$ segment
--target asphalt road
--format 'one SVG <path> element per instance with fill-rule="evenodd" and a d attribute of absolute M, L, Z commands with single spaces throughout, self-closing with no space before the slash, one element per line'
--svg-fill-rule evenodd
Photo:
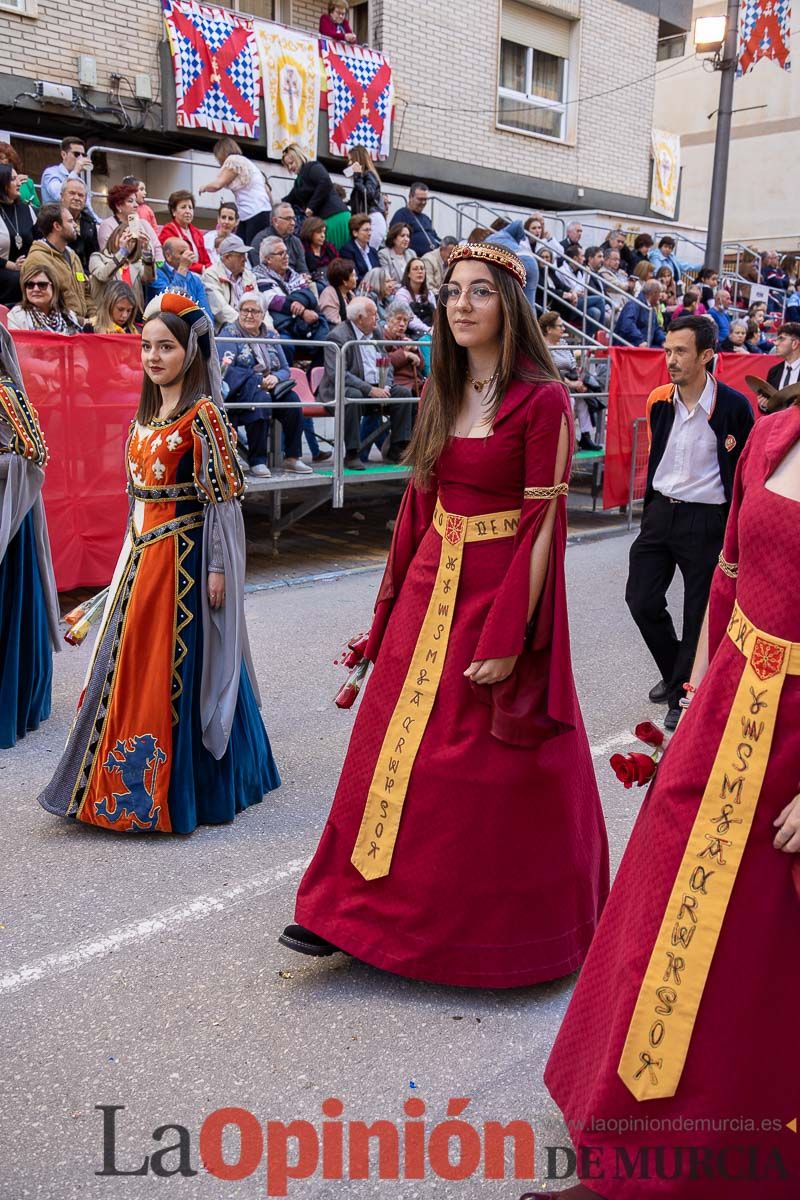
<path fill-rule="evenodd" d="M 133 1171 L 152 1153 L 178 1140 L 172 1130 L 157 1142 L 151 1135 L 158 1126 L 180 1124 L 189 1131 L 191 1165 L 199 1168 L 198 1133 L 207 1114 L 225 1105 L 245 1108 L 261 1123 L 306 1120 L 321 1130 L 321 1103 L 331 1096 L 344 1102 L 344 1120 L 390 1121 L 402 1129 L 404 1101 L 423 1098 L 431 1125 L 443 1120 L 450 1097 L 471 1098 L 463 1118 L 480 1131 L 485 1120 L 531 1122 L 537 1139 L 537 1166 L 546 1167 L 546 1147 L 567 1144 L 566 1132 L 540 1077 L 575 979 L 512 992 L 459 990 L 406 981 L 346 959 L 306 960 L 278 946 L 275 936 L 292 914 L 293 893 L 325 819 L 353 719 L 331 704 L 344 675 L 332 662 L 346 638 L 367 625 L 380 570 L 372 555 L 361 570 L 334 580 L 285 586 L 279 576 L 258 579 L 247 600 L 247 614 L 268 729 L 284 786 L 229 827 L 199 830 L 189 838 L 126 838 L 68 824 L 43 812 L 33 799 L 48 779 L 63 745 L 87 660 L 88 647 L 57 657 L 54 714 L 40 731 L 0 757 L 0 824 L 3 861 L 0 918 L 0 1040 L 4 1073 L 0 1093 L 0 1196 L 3 1200 L 166 1197 L 170 1200 L 241 1200 L 268 1194 L 264 1164 L 245 1180 L 222 1182 L 202 1171 L 192 1177 L 96 1176 L 103 1164 L 103 1117 L 95 1105 L 118 1105 L 116 1168 Z M 600 782 L 615 868 L 642 795 L 624 791 L 606 765 L 610 752 L 633 741 L 628 732 L 638 720 L 664 714 L 645 700 L 656 675 L 622 600 L 629 536 L 569 547 L 568 574 L 576 679 Z M 520 1197 L 533 1184 L 516 1181 L 380 1180 L 341 1181 L 313 1178 L 288 1182 L 288 1195 L 300 1198 Z M 231 1162 L 237 1161 L 237 1138 L 224 1142 Z M 177 1169 L 177 1152 L 161 1160 L 163 1170 Z"/>

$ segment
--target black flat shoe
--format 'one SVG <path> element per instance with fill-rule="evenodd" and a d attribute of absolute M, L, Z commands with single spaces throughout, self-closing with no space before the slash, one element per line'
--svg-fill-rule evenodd
<path fill-rule="evenodd" d="M 664 727 L 666 731 L 673 732 L 677 727 L 681 714 L 681 708 L 676 706 L 677 707 L 670 708 L 664 720 Z"/>
<path fill-rule="evenodd" d="M 309 956 L 324 957 L 340 952 L 338 948 L 328 941 L 309 930 L 297 924 L 289 924 L 277 940 L 280 944 L 295 951 Z"/>
<path fill-rule="evenodd" d="M 655 704 L 664 704 L 667 700 L 668 689 L 666 681 L 663 679 L 649 691 L 648 696 L 649 700 Z"/>

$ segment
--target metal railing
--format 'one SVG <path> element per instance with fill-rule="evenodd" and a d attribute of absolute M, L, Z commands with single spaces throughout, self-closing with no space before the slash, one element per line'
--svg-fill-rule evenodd
<path fill-rule="evenodd" d="M 589 332 L 589 323 L 599 332 L 601 328 L 608 333 L 610 341 L 614 344 L 631 347 L 631 343 L 614 331 L 619 313 L 606 297 L 608 292 L 618 293 L 633 301 L 637 306 L 647 311 L 648 325 L 648 343 L 650 342 L 656 317 L 654 308 L 628 292 L 624 286 L 611 281 L 585 267 L 580 268 L 586 280 L 594 280 L 603 285 L 603 293 L 598 290 L 591 292 L 586 287 L 577 305 L 564 299 L 555 288 L 551 288 L 549 282 L 550 270 L 555 273 L 558 269 L 557 264 L 549 262 L 541 257 L 540 253 L 531 250 L 530 256 L 536 261 L 540 268 L 540 280 L 543 274 L 543 308 L 547 310 L 548 298 L 551 294 L 560 308 L 565 308 L 579 318 L 579 327 L 582 335 L 593 343 L 595 347 L 602 348 L 602 343 Z M 610 305 L 611 311 L 608 324 L 599 325 L 588 313 L 588 304 L 590 295 L 598 295 Z M 541 267 L 549 269 L 541 273 Z"/>
<path fill-rule="evenodd" d="M 643 501 L 646 489 L 649 452 L 649 446 L 646 434 L 647 422 L 647 417 L 635 418 L 632 424 L 632 446 L 629 483 L 629 494 L 627 508 L 627 527 L 629 532 L 632 528 L 634 503 Z"/>
<path fill-rule="evenodd" d="M 259 480 L 256 491 L 273 492 L 304 486 L 327 489 L 333 508 L 343 508 L 346 484 L 372 482 L 381 478 L 404 478 L 409 471 L 384 473 L 377 464 L 363 473 L 348 472 L 344 467 L 346 407 L 352 404 L 388 406 L 407 403 L 418 404 L 420 397 L 379 397 L 347 396 L 346 391 L 346 355 L 352 348 L 363 344 L 355 340 L 342 344 L 328 340 L 310 341 L 301 339 L 221 336 L 216 338 L 217 345 L 242 343 L 278 347 L 289 346 L 300 349 L 324 349 L 327 361 L 326 370 L 330 367 L 330 350 L 335 354 L 334 400 L 324 405 L 329 411 L 334 423 L 333 454 L 329 475 L 319 473 L 294 475 L 289 481 L 285 475 Z M 280 410 L 304 408 L 303 401 L 274 401 L 266 391 L 263 399 L 256 402 L 225 402 L 225 409 L 234 412 L 264 408 L 274 412 L 279 417 Z M 398 347 L 397 339 L 373 339 L 371 343 L 377 347 Z M 323 494 L 310 507 L 324 503 L 328 496 Z M 408 346 L 420 346 L 426 342 L 411 340 Z M 315 396 L 315 404 L 323 403 Z"/>

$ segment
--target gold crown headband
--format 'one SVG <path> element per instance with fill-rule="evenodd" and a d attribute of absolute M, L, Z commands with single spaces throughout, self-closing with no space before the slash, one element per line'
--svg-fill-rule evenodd
<path fill-rule="evenodd" d="M 495 266 L 506 271 L 512 275 L 523 288 L 526 283 L 526 271 L 520 259 L 512 252 L 502 247 L 484 243 L 467 243 L 458 245 L 452 250 L 448 263 L 448 268 L 459 261 L 467 259 L 490 262 Z"/>

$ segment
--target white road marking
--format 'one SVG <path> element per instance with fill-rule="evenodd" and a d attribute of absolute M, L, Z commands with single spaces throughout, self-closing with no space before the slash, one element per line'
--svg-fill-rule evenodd
<path fill-rule="evenodd" d="M 199 896 L 183 905 L 174 906 L 95 938 L 84 941 L 61 953 L 52 954 L 0 976 L 0 996 L 12 993 L 40 980 L 75 970 L 95 960 L 107 957 L 126 945 L 143 941 L 154 935 L 226 910 L 255 895 L 264 894 L 283 882 L 299 874 L 307 866 L 308 858 L 293 860 L 264 874 L 235 885 L 220 895 Z M 617 747 L 636 743 L 633 731 L 625 730 L 590 748 L 593 759 L 602 758 Z"/>
<path fill-rule="evenodd" d="M 626 730 L 616 735 L 597 745 L 590 746 L 590 750 L 593 758 L 601 757 L 605 755 L 610 751 L 624 745 L 635 745 L 637 739 L 636 738 L 633 730 Z"/>
<path fill-rule="evenodd" d="M 260 876 L 254 877 L 225 890 L 222 894 L 199 896 L 184 904 L 170 907 L 145 918 L 99 936 L 78 943 L 68 950 L 48 956 L 0 976 L 0 995 L 10 994 L 43 979 L 75 970 L 95 960 L 109 956 L 124 946 L 145 940 L 154 935 L 226 910 L 256 895 L 267 893 L 286 880 L 298 875 L 307 865 L 308 858 L 295 859 Z"/>

